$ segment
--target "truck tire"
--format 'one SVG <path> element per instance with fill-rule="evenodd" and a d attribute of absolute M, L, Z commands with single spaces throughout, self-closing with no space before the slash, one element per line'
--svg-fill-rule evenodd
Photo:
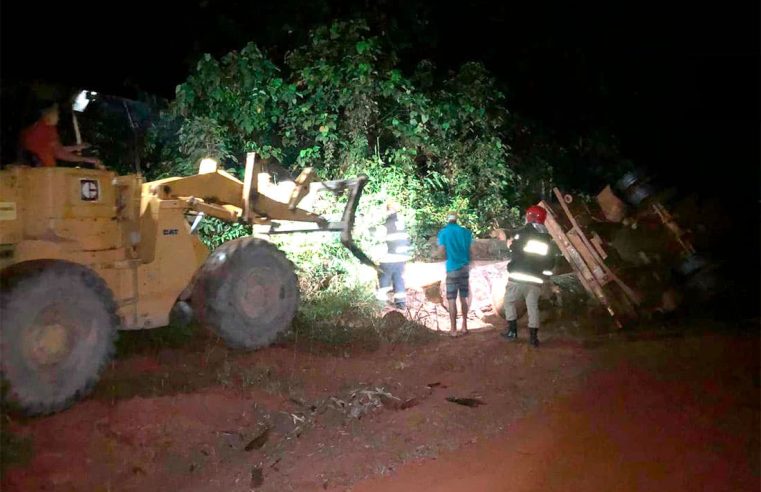
<path fill-rule="evenodd" d="M 212 253 L 196 275 L 191 300 L 193 309 L 202 325 L 216 333 L 231 347 L 252 350 L 267 346 L 273 342 L 279 334 L 289 328 L 298 306 L 299 292 L 294 266 L 275 246 L 263 240 L 249 237 L 226 242 Z"/>
<path fill-rule="evenodd" d="M 31 415 L 47 414 L 65 409 L 78 399 L 88 394 L 98 380 L 102 370 L 113 356 L 120 321 L 111 291 L 99 276 L 84 266 L 63 261 L 36 261 L 14 267 L 3 274 L 0 295 L 0 350 L 2 374 L 9 387 L 7 399 L 25 413 Z"/>

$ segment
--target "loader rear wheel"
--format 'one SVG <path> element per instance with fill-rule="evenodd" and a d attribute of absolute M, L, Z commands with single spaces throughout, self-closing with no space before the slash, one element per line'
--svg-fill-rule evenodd
<path fill-rule="evenodd" d="M 210 256 L 198 272 L 191 297 L 193 308 L 202 324 L 218 334 L 231 347 L 251 350 L 264 347 L 272 343 L 278 335 L 289 327 L 297 309 L 299 298 L 298 284 L 293 264 L 272 244 L 256 238 L 242 238 L 224 243 Z"/>
<path fill-rule="evenodd" d="M 3 274 L 0 301 L 0 351 L 3 378 L 9 383 L 8 399 L 25 413 L 32 415 L 47 414 L 67 408 L 75 401 L 89 393 L 99 378 L 100 372 L 113 356 L 118 327 L 120 323 L 111 291 L 95 273 L 81 265 L 60 261 L 42 261 L 24 265 Z"/>

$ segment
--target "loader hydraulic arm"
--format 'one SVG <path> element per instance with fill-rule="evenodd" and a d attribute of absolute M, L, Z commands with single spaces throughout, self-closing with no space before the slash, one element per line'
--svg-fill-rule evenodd
<path fill-rule="evenodd" d="M 317 229 L 277 230 L 278 224 L 272 223 L 269 234 L 280 234 L 300 232 L 312 232 L 331 231 L 340 232 L 341 243 L 363 264 L 376 268 L 378 268 L 372 261 L 354 242 L 352 232 L 354 224 L 356 211 L 361 196 L 368 179 L 367 175 L 360 175 L 355 178 L 331 181 L 319 182 L 321 186 L 338 196 L 348 191 L 347 203 L 344 209 L 341 220 L 337 222 L 327 222 Z"/>
<path fill-rule="evenodd" d="M 354 243 L 352 232 L 357 206 L 368 178 L 364 175 L 349 179 L 319 182 L 311 168 L 306 169 L 295 182 L 296 186 L 288 202 L 283 202 L 267 195 L 267 190 L 259 190 L 258 178 L 264 171 L 263 164 L 257 161 L 254 153 L 248 153 L 246 161 L 244 182 L 218 168 L 215 162 L 208 159 L 203 160 L 199 174 L 193 176 L 169 178 L 144 184 L 144 194 L 152 195 L 163 200 L 176 200 L 185 204 L 190 210 L 231 223 L 261 224 L 270 225 L 270 234 L 329 231 L 340 232 L 341 241 L 362 263 L 375 268 L 374 262 Z M 338 197 L 348 192 L 348 199 L 340 221 L 332 222 L 319 215 L 297 207 L 307 192 L 311 183 L 328 190 Z M 286 221 L 317 224 L 316 227 L 293 230 L 278 230 L 279 223 L 272 221 Z"/>

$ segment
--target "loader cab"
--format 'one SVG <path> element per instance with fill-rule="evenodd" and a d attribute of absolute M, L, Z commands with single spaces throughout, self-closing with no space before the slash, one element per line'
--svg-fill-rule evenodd
<path fill-rule="evenodd" d="M 137 256 L 136 246 L 139 241 L 140 189 L 143 180 L 139 172 L 120 176 L 116 169 L 108 162 L 109 169 L 101 170 L 79 165 L 75 167 L 62 163 L 55 167 L 31 167 L 27 165 L 11 164 L 1 173 L 0 184 L 3 197 L 13 197 L 7 204 L 15 210 L 7 212 L 0 233 L 0 244 L 12 244 L 24 240 L 39 240 L 72 247 L 75 241 L 82 251 L 101 251 L 127 248 L 127 259 Z M 70 130 L 77 144 L 87 139 L 87 124 L 80 128 L 80 119 L 86 112 L 89 117 L 99 119 L 106 109 L 118 118 L 129 122 L 133 136 L 133 147 L 137 140 L 132 108 L 141 103 L 121 98 L 99 94 L 90 90 L 79 90 L 71 100 L 71 105 L 58 123 L 59 128 Z M 133 148 L 134 165 L 139 170 L 138 151 Z M 12 215 L 16 217 L 12 220 L 7 220 Z"/>

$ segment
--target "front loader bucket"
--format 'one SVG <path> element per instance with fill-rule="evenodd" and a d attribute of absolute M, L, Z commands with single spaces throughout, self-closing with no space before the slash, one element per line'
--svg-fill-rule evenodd
<path fill-rule="evenodd" d="M 365 175 L 359 175 L 358 177 L 351 180 L 347 184 L 350 188 L 348 201 L 343 214 L 342 220 L 343 228 L 341 231 L 341 242 L 360 262 L 373 268 L 377 268 L 373 261 L 357 246 L 353 239 L 352 233 L 355 219 L 356 210 L 365 185 L 369 178 Z"/>
<path fill-rule="evenodd" d="M 269 233 L 272 234 L 279 234 L 299 232 L 322 232 L 329 231 L 340 232 L 340 239 L 342 244 L 362 263 L 375 269 L 379 268 L 375 264 L 357 245 L 354 241 L 352 233 L 354 225 L 356 210 L 364 188 L 368 180 L 367 175 L 361 174 L 355 178 L 331 181 L 325 181 L 320 183 L 324 188 L 332 192 L 337 196 L 348 190 L 349 194 L 346 206 L 343 212 L 341 222 L 326 222 L 316 229 L 307 229 L 278 231 L 274 223 Z"/>

